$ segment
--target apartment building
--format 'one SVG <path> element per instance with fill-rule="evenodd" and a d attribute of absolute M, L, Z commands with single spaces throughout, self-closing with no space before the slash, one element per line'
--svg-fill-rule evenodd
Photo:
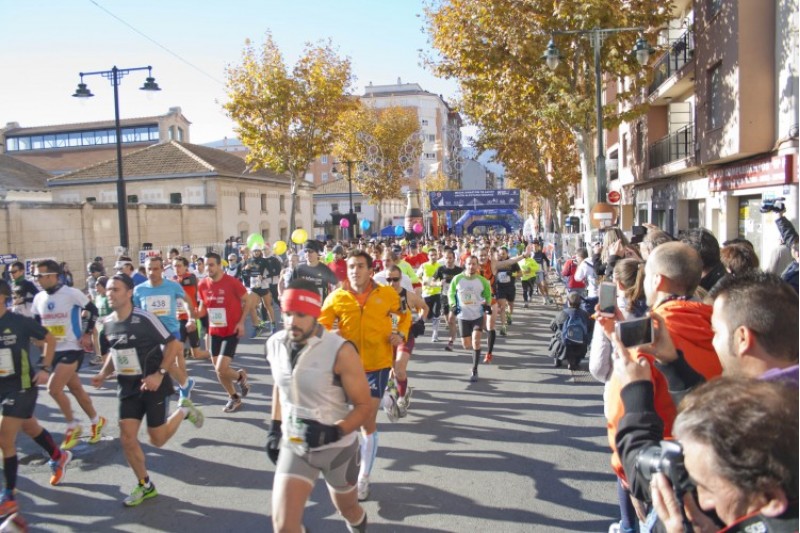
<path fill-rule="evenodd" d="M 0 129 L 0 151 L 19 160 L 36 166 L 54 175 L 68 173 L 104 161 L 116 158 L 116 133 L 114 120 L 29 127 L 22 127 L 18 122 L 10 122 Z M 190 143 L 189 129 L 191 124 L 183 114 L 180 107 L 171 107 L 165 115 L 120 119 L 122 156 L 147 146 L 171 140 Z"/>
<path fill-rule="evenodd" d="M 625 229 L 634 224 L 652 223 L 675 235 L 692 228 L 707 227 L 722 241 L 741 236 L 753 242 L 763 261 L 767 259 L 779 241 L 772 215 L 763 215 L 758 211 L 763 199 L 783 197 L 787 200 L 788 216 L 797 224 L 798 78 L 798 1 L 794 0 L 759 2 L 751 0 L 678 0 L 673 3 L 673 18 L 658 38 L 666 50 L 651 63 L 654 73 L 646 96 L 651 107 L 645 116 L 605 133 L 608 146 L 610 189 L 620 192 L 620 225 Z M 613 101 L 614 85 L 605 92 L 606 101 Z"/>

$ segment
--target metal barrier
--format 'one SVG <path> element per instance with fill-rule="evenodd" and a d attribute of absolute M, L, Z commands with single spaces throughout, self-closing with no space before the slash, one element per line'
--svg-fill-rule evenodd
<path fill-rule="evenodd" d="M 682 36 L 672 43 L 668 51 L 660 58 L 656 62 L 653 67 L 654 73 L 653 79 L 648 89 L 648 95 L 653 93 L 668 79 L 694 58 L 694 37 L 692 31 L 686 31 Z"/>
<path fill-rule="evenodd" d="M 657 141 L 648 147 L 649 165 L 650 169 L 656 168 L 671 162 L 685 158 L 692 154 L 694 150 L 694 126 L 690 124 L 663 138 Z"/>

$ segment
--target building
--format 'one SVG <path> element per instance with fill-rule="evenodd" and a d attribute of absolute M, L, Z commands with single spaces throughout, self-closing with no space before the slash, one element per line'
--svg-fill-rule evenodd
<path fill-rule="evenodd" d="M 51 196 L 47 186 L 47 180 L 51 175 L 37 167 L 18 160 L 5 154 L 0 154 L 0 200 L 11 201 L 30 201 L 47 202 L 51 201 Z"/>
<path fill-rule="evenodd" d="M 778 234 L 770 214 L 763 217 L 758 208 L 764 199 L 786 197 L 789 218 L 797 225 L 798 73 L 798 0 L 778 0 L 774 2 L 680 0 L 673 2 L 673 18 L 658 38 L 665 51 L 651 63 L 654 73 L 646 97 L 651 107 L 645 116 L 605 133 L 608 150 L 609 190 L 620 192 L 620 225 L 624 230 L 635 224 L 652 223 L 675 235 L 700 226 L 712 230 L 721 242 L 738 236 L 750 240 L 764 261 L 778 245 Z M 613 102 L 616 86 L 611 82 L 605 93 L 606 102 Z"/>
<path fill-rule="evenodd" d="M 350 190 L 348 180 L 343 177 L 327 182 L 317 187 L 313 194 L 314 234 L 321 236 L 332 235 L 338 238 L 345 236 L 337 224 L 342 215 L 348 214 L 350 210 Z M 366 220 L 370 222 L 369 231 L 363 232 L 359 229 L 353 235 L 377 233 L 379 229 L 403 219 L 406 211 L 406 200 L 396 199 L 388 199 L 381 202 L 381 213 L 382 223 L 378 223 L 378 210 L 376 205 L 369 203 L 368 199 L 358 189 L 357 180 L 353 181 L 352 192 L 353 211 L 359 221 Z"/>
<path fill-rule="evenodd" d="M 55 175 L 71 172 L 116 157 L 116 133 L 114 120 L 33 127 L 22 127 L 16 122 L 7 123 L 0 131 L 0 150 L 19 160 L 33 165 Z M 120 119 L 123 156 L 144 147 L 174 139 L 181 142 L 190 142 L 189 129 L 191 123 L 183 115 L 180 107 L 173 107 L 164 115 L 136 118 Z"/>

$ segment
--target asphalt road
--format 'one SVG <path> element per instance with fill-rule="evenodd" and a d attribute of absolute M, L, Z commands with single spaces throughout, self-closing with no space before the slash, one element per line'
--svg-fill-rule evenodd
<path fill-rule="evenodd" d="M 373 472 L 371 498 L 365 503 L 371 531 L 479 531 L 604 532 L 617 515 L 615 483 L 610 467 L 602 407 L 602 386 L 585 373 L 552 368 L 546 350 L 550 335 L 548 325 L 556 309 L 537 305 L 517 310 L 508 337 L 498 337 L 494 364 L 481 366 L 479 383 L 469 384 L 470 354 L 443 351 L 444 343 L 430 343 L 429 331 L 417 346 L 408 371 L 414 392 L 409 416 L 393 425 L 380 413 L 378 458 Z M 62 486 L 49 486 L 49 469 L 39 447 L 25 435 L 19 435 L 19 504 L 33 531 L 156 531 L 181 532 L 271 531 L 270 513 L 273 470 L 263 451 L 266 434 L 272 381 L 263 354 L 264 339 L 243 341 L 235 362 L 248 368 L 253 388 L 241 411 L 230 415 L 222 412 L 225 398 L 208 361 L 189 361 L 190 372 L 198 381 L 193 398 L 207 416 L 203 429 L 197 429 L 187 422 L 163 449 L 144 445 L 150 475 L 160 495 L 128 510 L 120 503 L 137 482 L 120 449 L 114 383 L 98 391 L 87 385 L 93 367 L 81 372 L 98 411 L 110 420 L 103 440 L 94 446 L 82 441 L 74 450 L 74 457 Z M 310 532 L 346 531 L 345 526 L 334 510 L 323 482 L 319 481 L 307 506 L 304 521 Z M 60 443 L 65 425 L 51 398 L 42 389 L 36 414 Z"/>

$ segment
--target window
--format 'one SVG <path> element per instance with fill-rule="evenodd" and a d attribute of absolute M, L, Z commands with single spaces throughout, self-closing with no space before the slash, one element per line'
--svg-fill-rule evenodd
<path fill-rule="evenodd" d="M 434 153 L 425 153 L 424 156 L 427 159 L 436 159 L 436 154 Z"/>
<path fill-rule="evenodd" d="M 328 180 L 329 175 L 327 172 L 323 172 L 321 176 L 322 183 L 323 182 L 327 182 Z"/>
<path fill-rule="evenodd" d="M 239 237 L 241 238 L 242 242 L 246 242 L 249 234 L 250 233 L 246 230 L 242 231 L 240 231 Z"/>
<path fill-rule="evenodd" d="M 331 204 L 331 211 L 334 212 L 339 212 L 339 206 L 338 202 L 336 202 Z"/>
<path fill-rule="evenodd" d="M 279 198 L 279 210 L 281 213 L 285 213 L 285 195 L 280 195 Z"/>
<path fill-rule="evenodd" d="M 320 162 L 323 164 L 328 164 L 328 155 L 322 155 L 320 158 Z"/>
<path fill-rule="evenodd" d="M 246 195 L 244 192 L 240 192 L 239 195 L 239 211 L 242 212 L 246 211 Z"/>
<path fill-rule="evenodd" d="M 176 138 L 175 131 L 175 126 L 173 125 L 174 126 L 170 126 L 168 130 L 168 134 L 169 140 L 173 140 Z"/>
<path fill-rule="evenodd" d="M 722 64 L 718 63 L 708 71 L 708 107 L 708 129 L 715 129 L 722 126 L 722 81 L 720 68 Z"/>
<path fill-rule="evenodd" d="M 429 123 L 430 122 L 426 119 L 422 119 L 421 121 L 421 125 L 423 126 L 427 126 Z"/>
<path fill-rule="evenodd" d="M 269 242 L 269 230 L 267 229 L 262 229 L 261 231 L 261 235 L 265 242 Z"/>
<path fill-rule="evenodd" d="M 355 202 L 354 205 L 354 212 L 357 213 L 361 213 L 361 203 L 359 202 Z"/>
<path fill-rule="evenodd" d="M 427 141 L 431 142 L 435 142 L 436 140 L 436 135 L 434 134 L 428 134 L 427 137 Z"/>
<path fill-rule="evenodd" d="M 280 239 L 278 240 L 286 241 L 287 239 L 287 228 L 283 227 L 281 228 L 280 229 Z"/>
<path fill-rule="evenodd" d="M 184 132 L 183 128 L 179 127 L 177 128 L 178 136 L 178 141 L 183 142 L 184 140 Z"/>
<path fill-rule="evenodd" d="M 260 196 L 261 212 L 266 213 L 267 211 L 267 195 L 265 194 L 261 194 Z"/>

